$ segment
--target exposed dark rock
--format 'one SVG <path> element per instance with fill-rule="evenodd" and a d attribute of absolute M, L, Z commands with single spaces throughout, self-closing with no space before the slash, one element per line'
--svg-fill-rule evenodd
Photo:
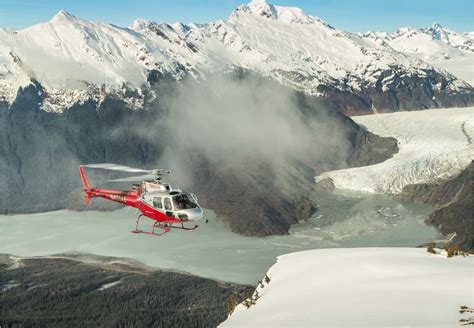
<path fill-rule="evenodd" d="M 450 75 L 442 75 L 434 69 L 426 69 L 422 75 L 408 74 L 398 67 L 393 67 L 380 73 L 374 86 L 368 86 L 358 90 L 347 90 L 337 82 L 337 85 L 319 85 L 317 91 L 324 94 L 323 100 L 329 105 L 333 105 L 340 111 L 348 115 L 358 115 L 371 114 L 375 111 L 380 113 L 400 111 L 409 111 L 433 108 L 465 107 L 474 105 L 474 88 L 466 84 L 460 84 L 457 90 L 451 89 L 456 79 Z M 383 81 L 389 78 L 389 82 Z"/>
<path fill-rule="evenodd" d="M 288 176 L 281 180 L 270 168 L 264 165 L 253 164 L 250 160 L 246 164 L 246 169 L 241 171 L 215 167 L 205 173 L 201 172 L 194 177 L 193 184 L 200 198 L 203 205 L 214 210 L 219 218 L 233 231 L 240 234 L 252 236 L 259 236 L 288 233 L 290 225 L 304 219 L 308 219 L 316 210 L 310 198 L 314 175 L 314 169 L 301 165 L 293 164 L 294 170 L 288 170 Z"/>
<path fill-rule="evenodd" d="M 333 180 L 329 178 L 325 178 L 317 183 L 316 185 L 316 189 L 318 190 L 325 191 L 332 191 L 336 188 L 335 187 Z"/>
<path fill-rule="evenodd" d="M 474 162 L 470 162 L 472 163 L 457 176 L 453 178 L 438 184 L 418 184 L 405 186 L 400 197 L 412 201 L 416 201 L 430 204 L 436 206 L 436 210 L 430 215 L 426 221 L 427 223 L 437 227 L 444 234 L 456 233 L 453 243 L 465 249 L 474 249 Z"/>
<path fill-rule="evenodd" d="M 110 259 L 95 257 L 93 264 L 69 258 L 54 259 L 48 258 L 22 259 L 19 268 L 7 269 L 11 263 L 3 257 L 0 261 L 0 326 L 5 327 L 90 327 L 94 326 L 125 327 L 215 327 L 226 319 L 228 300 L 232 294 L 241 300 L 248 292 L 253 291 L 253 287 L 220 282 L 175 272 L 143 269 L 132 265 L 107 265 Z M 116 282 L 116 286 L 106 285 Z"/>
<path fill-rule="evenodd" d="M 150 112 L 143 111 L 131 111 L 120 101 L 110 98 L 98 105 L 92 101 L 81 105 L 75 105 L 63 114 L 50 113 L 40 110 L 35 85 L 19 91 L 17 99 L 0 117 L 0 189 L 2 196 L 0 200 L 0 213 L 36 212 L 66 208 L 68 204 L 69 193 L 81 186 L 77 175 L 79 163 L 114 162 L 140 166 L 155 162 L 160 155 L 160 146 L 158 142 L 150 142 L 155 138 L 141 137 L 136 131 L 142 129 L 149 129 L 149 135 L 153 136 L 155 130 L 148 126 Z"/>
<path fill-rule="evenodd" d="M 370 132 L 368 132 L 361 128 L 359 128 L 353 140 L 353 148 L 350 153 L 347 162 L 350 167 L 358 167 L 371 165 L 382 162 L 389 158 L 393 154 L 398 153 L 398 143 L 395 138 L 387 137 L 382 138 Z"/>
<path fill-rule="evenodd" d="M 162 72 L 158 70 L 154 69 L 149 71 L 147 78 L 147 82 L 151 84 L 152 85 L 160 83 L 174 81 L 174 79 L 173 75 L 168 72 Z"/>
<path fill-rule="evenodd" d="M 32 83 L 25 87 L 22 87 L 18 90 L 16 99 L 12 104 L 10 108 L 12 112 L 16 112 L 25 110 L 28 111 L 39 111 L 39 106 L 44 98 L 44 90 L 41 85 L 37 82 L 33 80 Z"/>

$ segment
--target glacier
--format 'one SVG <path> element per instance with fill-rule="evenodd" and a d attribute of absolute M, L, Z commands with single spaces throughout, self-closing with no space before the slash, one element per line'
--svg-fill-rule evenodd
<path fill-rule="evenodd" d="M 382 163 L 363 167 L 338 170 L 324 173 L 316 177 L 316 183 L 327 178 L 332 180 L 335 187 L 339 189 L 353 190 L 374 193 L 396 194 L 401 192 L 404 186 L 409 184 L 426 183 L 435 183 L 453 177 L 461 172 L 474 158 L 474 107 L 468 108 L 444 109 L 435 109 L 423 111 L 381 114 L 353 117 L 356 122 L 366 127 L 370 131 L 381 136 L 388 136 L 396 138 L 399 144 L 399 153 Z"/>

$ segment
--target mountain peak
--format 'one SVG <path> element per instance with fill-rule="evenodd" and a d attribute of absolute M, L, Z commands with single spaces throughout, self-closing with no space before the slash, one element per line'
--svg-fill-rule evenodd
<path fill-rule="evenodd" d="M 58 21 L 65 21 L 65 20 L 69 21 L 74 19 L 77 18 L 66 11 L 62 9 L 51 19 L 51 22 Z"/>
<path fill-rule="evenodd" d="M 252 6 L 269 6 L 268 1 L 264 0 L 253 0 L 247 5 Z"/>
<path fill-rule="evenodd" d="M 433 39 L 439 40 L 445 43 L 450 44 L 450 31 L 446 29 L 438 23 L 434 22 L 431 27 L 425 30 L 425 34 L 426 33 L 430 34 Z"/>
<path fill-rule="evenodd" d="M 129 27 L 129 29 L 134 30 L 136 31 L 145 29 L 150 27 L 151 26 L 157 25 L 156 22 L 150 21 L 152 20 L 141 18 L 137 18 L 139 19 L 135 19 Z"/>
<path fill-rule="evenodd" d="M 259 16 L 269 19 L 277 20 L 281 22 L 288 23 L 298 23 L 309 24 L 317 22 L 323 25 L 330 26 L 318 18 L 306 15 L 301 8 L 293 7 L 276 6 L 269 3 L 265 0 L 254 0 L 249 3 L 245 5 L 242 5 L 235 10 L 231 15 L 231 19 L 238 17 L 240 13 L 244 13 L 253 15 L 258 17 Z"/>
<path fill-rule="evenodd" d="M 267 2 L 266 0 L 254 0 L 248 4 L 247 5 L 251 13 L 260 15 L 269 18 L 276 18 L 277 14 L 275 7 Z"/>

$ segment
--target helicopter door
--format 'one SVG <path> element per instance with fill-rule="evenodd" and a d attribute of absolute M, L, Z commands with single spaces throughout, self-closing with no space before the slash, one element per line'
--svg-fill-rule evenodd
<path fill-rule="evenodd" d="M 169 197 L 165 197 L 167 198 L 164 198 L 164 208 L 166 212 L 166 215 L 173 217 L 173 211 L 171 199 Z"/>

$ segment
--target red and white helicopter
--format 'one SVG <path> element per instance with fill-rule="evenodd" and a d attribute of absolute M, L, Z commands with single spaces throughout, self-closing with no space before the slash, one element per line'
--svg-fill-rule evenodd
<path fill-rule="evenodd" d="M 86 205 L 90 204 L 91 198 L 100 197 L 120 203 L 124 205 L 137 208 L 141 213 L 137 219 L 135 229 L 132 233 L 143 233 L 157 236 L 166 234 L 172 229 L 193 230 L 199 226 L 186 227 L 185 223 L 200 220 L 203 216 L 203 211 L 198 203 L 197 198 L 194 194 L 182 191 L 178 189 L 174 189 L 167 183 L 163 181 L 163 175 L 171 173 L 170 171 L 161 169 L 149 170 L 138 169 L 114 164 L 92 164 L 78 166 L 84 187 L 83 191 L 85 195 Z M 113 180 L 119 182 L 134 181 L 141 180 L 141 184 L 134 184 L 132 190 L 127 191 L 92 187 L 89 182 L 84 169 L 85 167 L 90 168 L 112 170 L 136 173 L 146 173 L 144 176 Z M 154 221 L 151 231 L 143 231 L 138 228 L 141 217 L 146 217 Z M 155 233 L 156 228 L 162 229 L 162 233 Z"/>

